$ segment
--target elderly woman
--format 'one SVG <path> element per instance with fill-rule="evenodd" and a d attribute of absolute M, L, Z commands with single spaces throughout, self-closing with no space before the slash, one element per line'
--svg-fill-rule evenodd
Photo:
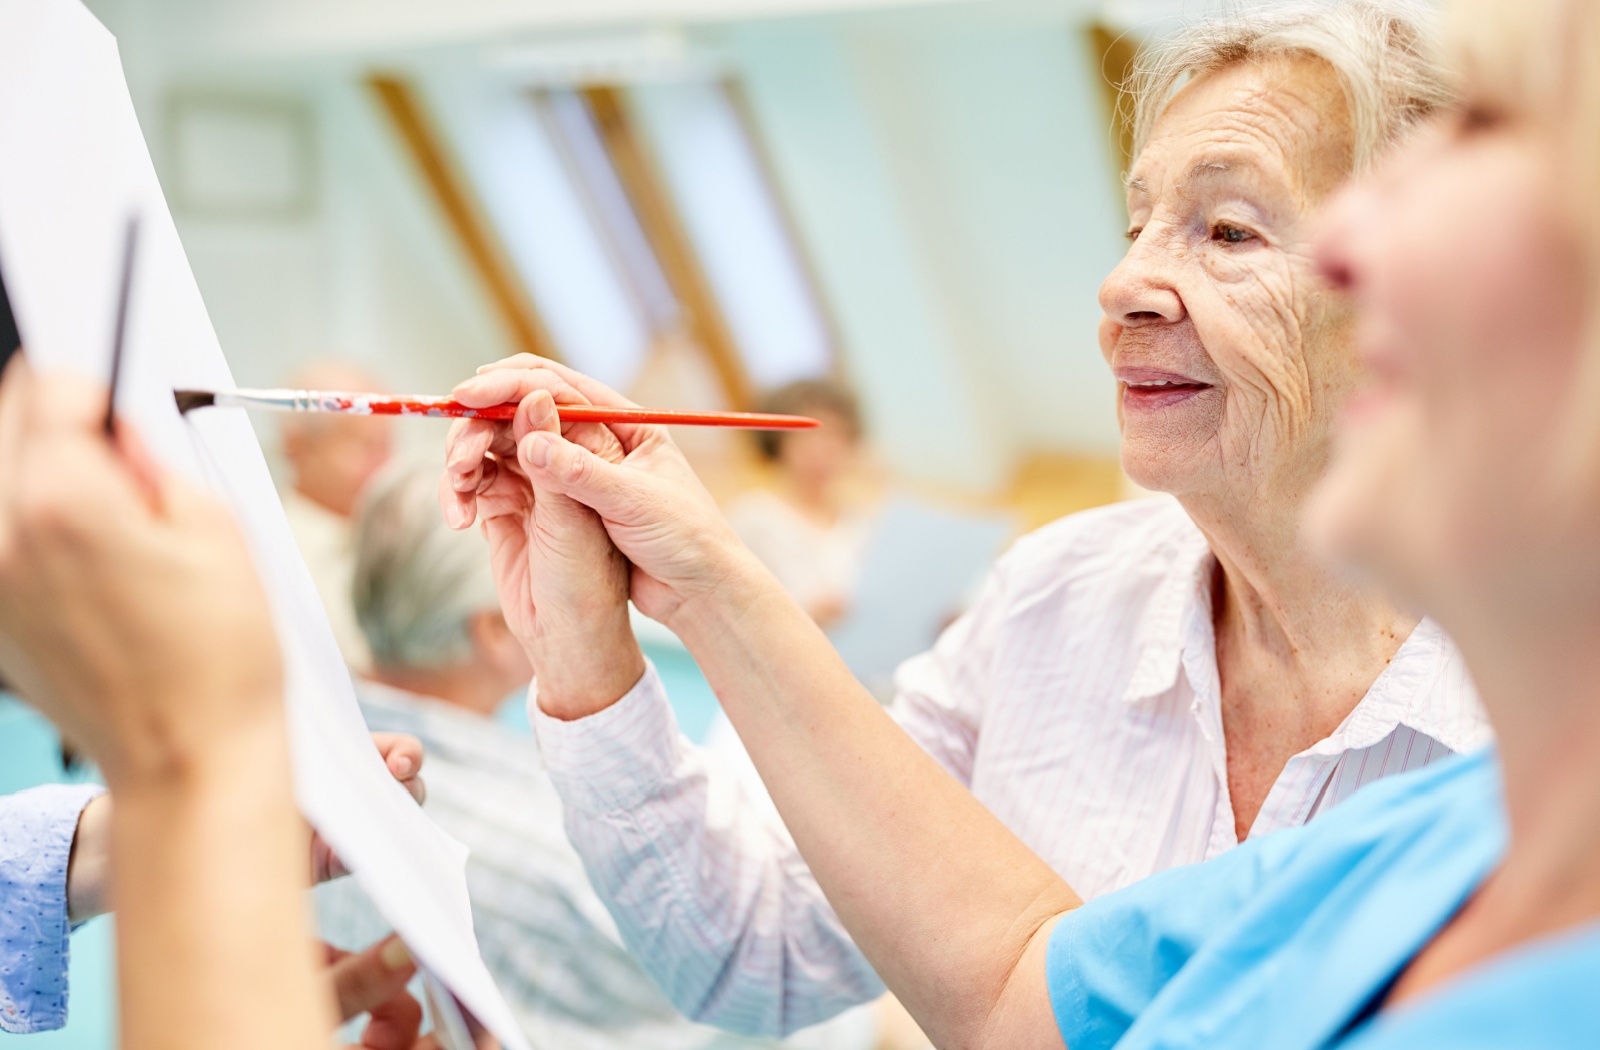
<path fill-rule="evenodd" d="M 1103 287 L 1105 353 L 1120 385 L 1124 464 L 1138 482 L 1176 495 L 1072 516 L 1023 539 L 998 567 L 973 610 L 899 674 L 893 720 L 1086 900 L 1325 812 L 1367 781 L 1482 744 L 1488 736 L 1459 658 L 1441 632 L 1314 562 L 1300 540 L 1300 508 L 1328 458 L 1333 417 L 1360 376 L 1349 313 L 1317 278 L 1311 258 L 1311 215 L 1335 187 L 1442 101 L 1444 83 L 1421 52 L 1420 28 L 1369 3 L 1347 1 L 1197 29 L 1158 55 L 1139 84 L 1139 150 L 1129 178 L 1130 250 Z M 640 566 L 649 560 L 554 492 L 532 503 L 512 444 L 543 418 L 531 400 L 513 432 L 469 424 L 455 433 L 444 509 L 458 527 L 481 515 L 498 546 L 502 596 L 540 674 L 534 722 L 568 809 L 569 829 L 628 941 L 686 1013 L 745 1031 L 781 1033 L 871 996 L 881 987 L 794 848 L 741 804 L 736 788 L 674 733 L 669 708 L 628 634 L 619 604 L 630 580 L 612 539 Z M 697 611 L 756 600 L 757 573 L 656 432 L 573 430 L 570 435 L 615 460 L 628 448 L 680 482 L 655 533 L 695 532 L 672 556 L 683 592 L 634 570 L 632 598 L 691 640 Z M 750 687 L 773 696 L 831 679 L 837 658 L 811 640 L 752 663 L 748 682 L 720 659 L 738 647 L 738 667 L 768 651 L 754 615 L 696 654 L 723 698 Z M 456 396 L 479 405 L 521 398 L 540 387 L 564 400 L 610 393 L 516 358 L 461 385 Z M 980 848 L 954 823 L 943 842 L 953 858 Z M 583 549 L 596 551 L 605 572 L 569 566 Z M 871 835 L 849 841 L 847 855 L 879 848 Z M 865 801 L 845 791 L 835 803 L 851 809 Z"/>
<path fill-rule="evenodd" d="M 1350 406 L 1343 454 L 1316 494 L 1311 522 L 1326 544 L 1448 624 L 1479 676 L 1501 745 L 1377 784 L 1311 825 L 1252 840 L 1214 861 L 1166 872 L 1089 904 L 920 750 L 862 693 L 807 619 L 718 527 L 714 509 L 659 428 L 619 430 L 620 463 L 562 438 L 545 388 L 524 401 L 515 453 L 535 502 L 570 531 L 541 535 L 537 615 L 568 627 L 577 605 L 558 592 L 598 565 L 684 638 L 711 678 L 806 858 L 843 922 L 938 1045 L 965 1047 L 1243 1047 L 1592 1046 L 1600 1026 L 1600 708 L 1594 639 L 1600 630 L 1600 209 L 1587 189 L 1600 184 L 1600 8 L 1580 0 L 1541 0 L 1516 7 L 1469 0 L 1458 15 L 1455 51 L 1470 86 L 1464 103 L 1338 204 L 1315 252 L 1322 274 L 1354 293 L 1370 386 Z M 1298 458 L 1304 419 L 1259 391 L 1299 389 L 1313 406 L 1349 384 L 1292 345 L 1245 360 L 1247 340 L 1205 342 L 1199 309 L 1231 305 L 1235 337 L 1267 317 L 1303 316 L 1291 286 L 1315 275 L 1272 231 L 1285 205 L 1246 191 L 1264 185 L 1258 130 L 1314 88 L 1284 68 L 1278 90 L 1256 60 L 1198 77 L 1167 105 L 1135 172 L 1135 221 L 1169 279 L 1128 304 L 1114 355 L 1139 353 L 1124 382 L 1164 374 L 1179 382 L 1125 407 L 1129 428 L 1150 426 L 1131 462 L 1151 463 L 1158 430 L 1191 468 L 1223 479 L 1205 498 L 1184 492 L 1212 536 L 1223 591 L 1242 576 L 1223 537 L 1271 521 L 1279 506 L 1231 503 L 1234 520 L 1201 515 L 1231 497 L 1228 471 L 1255 463 L 1266 494 L 1303 488 L 1305 477 L 1267 469 Z M 666 849 L 674 848 L 632 766 L 613 760 L 573 802 Z M 1166 194 L 1196 178 L 1179 199 L 1213 201 L 1198 212 L 1255 255 L 1186 257 L 1206 228 Z M 1256 104 L 1203 132 L 1191 120 L 1206 97 L 1232 90 Z M 1236 444 L 1234 398 L 1254 399 L 1267 430 L 1252 444 Z M 1085 769 L 1078 788 L 1148 799 L 1160 784 L 1100 781 Z M 1227 685 L 1229 602 L 1217 597 L 1218 655 Z M 544 653 L 563 689 L 586 655 Z M 614 555 L 584 529 L 571 500 L 597 512 Z M 680 761 L 673 745 L 637 739 L 657 763 Z M 1158 334 L 1192 316 L 1201 341 Z M 496 478 L 491 505 L 509 505 L 510 470 Z M 1231 236 L 1237 213 L 1256 216 L 1244 241 Z M 1244 178 L 1217 199 L 1204 186 Z M 609 592 L 593 584 L 582 594 L 599 605 Z"/>

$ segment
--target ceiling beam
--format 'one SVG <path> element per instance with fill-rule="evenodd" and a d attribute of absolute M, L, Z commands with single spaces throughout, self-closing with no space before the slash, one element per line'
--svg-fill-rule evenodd
<path fill-rule="evenodd" d="M 433 126 L 413 85 L 397 75 L 374 74 L 367 76 L 366 85 L 382 109 L 417 168 L 430 195 L 463 252 L 476 278 L 506 329 L 516 350 L 558 360 L 559 354 L 541 321 L 525 284 L 510 259 L 498 235 L 450 157 L 446 146 Z"/>

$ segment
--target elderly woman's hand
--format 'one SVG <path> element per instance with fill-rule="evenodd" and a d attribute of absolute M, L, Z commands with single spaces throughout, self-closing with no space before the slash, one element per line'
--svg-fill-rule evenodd
<path fill-rule="evenodd" d="M 208 754 L 217 740 L 254 735 L 259 727 L 281 736 L 281 661 L 267 604 L 243 540 L 227 509 L 209 496 L 156 467 L 125 427 L 113 443 L 102 430 L 104 386 L 59 376 L 34 375 L 19 355 L 0 382 L 0 624 L 0 673 L 95 757 L 110 783 L 171 775 Z"/>
<path fill-rule="evenodd" d="M 524 354 L 490 365 L 456 387 L 453 395 L 464 404 L 483 407 L 518 401 L 520 407 L 513 421 L 462 420 L 451 429 L 440 496 L 447 523 L 460 529 L 480 519 L 489 544 L 498 593 L 508 625 L 522 643 L 535 669 L 538 701 L 547 713 L 569 719 L 589 714 L 621 697 L 643 674 L 643 659 L 628 623 L 628 565 L 609 540 L 597 516 L 588 508 L 553 491 L 535 496 L 518 445 L 535 431 L 561 432 L 555 403 L 616 402 L 617 394 L 560 365 Z M 633 436 L 629 429 L 583 424 L 565 427 L 568 436 L 603 457 L 619 461 L 625 453 L 618 435 Z"/>
<path fill-rule="evenodd" d="M 632 566 L 628 593 L 643 613 L 669 626 L 686 602 L 717 593 L 731 577 L 752 572 L 768 576 L 742 544 L 663 426 L 610 426 L 611 440 L 598 447 L 575 427 L 564 430 L 548 425 L 528 428 L 516 434 L 518 462 L 536 500 L 562 499 L 593 511 L 609 539 Z M 590 378 L 541 361 L 536 367 L 556 374 L 596 404 L 628 405 L 632 403 Z"/>
<path fill-rule="evenodd" d="M 644 614 L 669 625 L 686 601 L 714 592 L 734 573 L 768 577 L 735 536 L 712 499 L 661 426 L 560 426 L 553 401 L 627 405 L 631 402 L 586 376 L 527 354 L 493 365 L 455 390 L 464 403 L 485 406 L 521 398 L 521 408 L 512 424 L 459 423 L 453 435 L 443 498 L 452 523 L 464 528 L 475 512 L 488 518 L 507 616 L 517 629 L 539 635 L 538 620 L 551 616 L 571 625 L 608 615 L 624 627 L 622 599 L 629 596 Z M 565 706 L 547 691 L 547 678 L 560 666 L 562 679 L 607 676 L 603 666 L 618 653 L 575 631 L 562 633 L 572 643 L 559 648 L 532 643 L 540 706 L 561 718 L 592 712 L 596 703 Z M 615 700 L 638 678 L 632 664 L 628 683 L 612 672 L 605 690 L 590 690 L 598 707 Z M 507 518 L 515 525 L 496 525 L 497 518 Z"/>

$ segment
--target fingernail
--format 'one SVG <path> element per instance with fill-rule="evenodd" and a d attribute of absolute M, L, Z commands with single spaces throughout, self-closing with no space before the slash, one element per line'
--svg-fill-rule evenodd
<path fill-rule="evenodd" d="M 536 467 L 545 467 L 549 463 L 550 455 L 550 441 L 540 434 L 531 434 L 524 440 L 524 456 L 530 464 Z"/>
<path fill-rule="evenodd" d="M 555 407 L 553 399 L 547 391 L 536 391 L 531 397 L 528 415 L 530 424 L 541 429 L 543 425 L 555 411 Z"/>
<path fill-rule="evenodd" d="M 389 971 L 397 971 L 408 966 L 412 963 L 412 957 L 406 945 L 397 935 L 384 944 L 379 954 L 380 960 Z"/>
<path fill-rule="evenodd" d="M 390 766 L 393 775 L 398 779 L 404 779 L 412 775 L 414 771 L 413 760 L 408 756 L 402 755 L 393 759 Z"/>
<path fill-rule="evenodd" d="M 446 523 L 453 529 L 460 529 L 466 524 L 465 508 L 459 503 L 446 504 L 445 511 Z"/>

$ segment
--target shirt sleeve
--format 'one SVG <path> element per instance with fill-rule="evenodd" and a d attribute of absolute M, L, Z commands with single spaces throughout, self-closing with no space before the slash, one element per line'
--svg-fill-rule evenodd
<path fill-rule="evenodd" d="M 881 995 L 884 987 L 841 926 L 791 840 L 744 793 L 734 773 L 680 735 L 662 685 L 653 667 L 619 702 L 589 718 L 566 722 L 551 718 L 530 701 L 530 716 L 550 774 L 563 801 L 568 834 L 628 947 L 680 1011 L 692 1019 L 748 1035 L 783 1036 Z"/>
<path fill-rule="evenodd" d="M 682 737 L 654 668 L 621 701 L 590 717 L 568 722 L 552 719 L 530 702 L 530 717 L 553 782 L 563 799 L 567 832 L 630 950 L 685 1016 L 736 1032 L 780 1038 L 882 995 L 883 984 L 842 926 L 787 832 L 743 791 L 736 771 Z M 934 650 L 909 662 L 897 679 L 899 694 L 890 712 L 912 738 L 964 784 L 969 784 L 987 674 L 1000 621 L 1003 590 L 996 571 L 975 609 L 946 631 Z"/>
<path fill-rule="evenodd" d="M 51 785 L 0 798 L 0 1030 L 21 1035 L 60 1028 L 66 1021 L 68 959 L 67 872 L 79 816 L 89 801 L 104 790 L 96 785 Z"/>
<path fill-rule="evenodd" d="M 1066 1046 L 1073 1050 L 1110 1050 L 1156 997 L 1213 938 L 1230 926 L 1266 882 L 1292 857 L 1305 828 L 1293 828 L 1251 840 L 1209 861 L 1165 871 L 1092 901 L 1063 917 L 1052 931 L 1046 959 L 1046 980 L 1054 1014 Z"/>

